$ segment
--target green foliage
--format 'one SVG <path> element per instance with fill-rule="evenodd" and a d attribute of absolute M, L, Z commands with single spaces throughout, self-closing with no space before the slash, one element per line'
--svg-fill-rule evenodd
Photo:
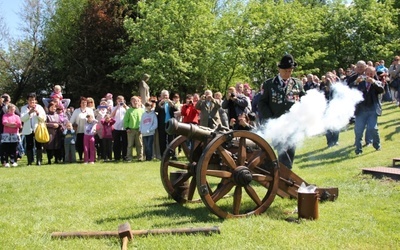
<path fill-rule="evenodd" d="M 126 55 L 116 58 L 124 65 L 113 75 L 125 82 L 133 82 L 138 79 L 145 73 L 151 74 L 151 90 L 153 94 L 167 87 L 173 91 L 182 92 L 201 90 L 205 88 L 212 88 L 216 84 L 213 77 L 214 68 L 219 66 L 218 58 L 214 58 L 218 53 L 218 40 L 216 40 L 217 32 L 212 11 L 213 1 L 168 1 L 158 0 L 149 2 L 140 2 L 138 6 L 140 15 L 137 19 L 127 19 L 125 23 L 129 36 L 133 41 Z"/>
<path fill-rule="evenodd" d="M 50 23 L 47 35 L 46 46 L 49 56 L 48 60 L 52 63 L 50 69 L 52 71 L 50 85 L 59 84 L 64 85 L 66 96 L 76 101 L 82 96 L 89 96 L 99 99 L 109 92 L 116 94 L 124 94 L 129 96 L 130 88 L 124 84 L 120 84 L 108 76 L 120 66 L 111 62 L 111 58 L 124 52 L 124 44 L 119 41 L 126 38 L 126 33 L 123 27 L 123 17 L 128 16 L 130 13 L 127 4 L 123 4 L 118 0 L 108 0 L 104 1 L 92 0 L 69 0 L 61 2 L 56 12 L 54 20 Z M 67 26 L 66 32 L 62 32 Z"/>
<path fill-rule="evenodd" d="M 395 16 L 395 12 L 387 11 L 392 6 L 392 1 L 388 1 L 385 3 L 379 3 L 376 1 L 371 0 L 367 1 L 355 1 L 355 5 L 351 13 L 353 20 L 353 29 L 348 34 L 350 41 L 353 46 L 354 61 L 364 58 L 368 60 L 373 60 L 377 58 L 383 58 L 388 59 L 393 56 L 393 53 L 397 46 L 395 45 L 399 38 L 393 35 L 398 28 L 396 24 L 393 21 Z"/>
<path fill-rule="evenodd" d="M 296 73 L 300 75 L 309 73 L 322 74 L 337 67 L 344 67 L 361 59 L 370 60 L 389 59 L 395 50 L 393 40 L 398 39 L 395 30 L 398 26 L 392 21 L 396 12 L 388 13 L 387 9 L 391 8 L 392 2 L 379 3 L 375 1 L 357 2 L 349 7 L 342 1 L 262 1 L 256 0 L 244 1 L 230 1 L 222 2 L 210 12 L 211 1 L 202 1 L 195 3 L 184 1 L 160 1 L 144 2 L 139 4 L 140 19 L 126 19 L 126 28 L 133 42 L 127 54 L 115 59 L 125 65 L 115 72 L 114 76 L 126 82 L 132 82 L 145 72 L 152 74 L 152 85 L 153 94 L 164 88 L 180 92 L 194 92 L 208 88 L 223 91 L 238 81 L 247 81 L 256 85 L 277 72 L 276 64 L 284 53 L 290 53 L 294 55 L 299 65 Z"/>
<path fill-rule="evenodd" d="M 398 31 L 400 20 L 398 1 L 355 0 L 350 6 L 343 0 L 262 0 L 234 1 L 207 0 L 193 1 L 187 0 L 173 1 L 161 0 L 148 1 L 126 0 L 55 0 L 53 11 L 49 0 L 29 1 L 29 3 L 46 3 L 23 13 L 27 25 L 23 26 L 25 34 L 31 34 L 13 43 L 10 49 L 0 51 L 1 89 L 11 93 L 15 100 L 32 90 L 46 95 L 54 84 L 63 84 L 66 97 L 76 100 L 82 95 L 91 96 L 98 99 L 108 92 L 125 95 L 138 94 L 138 83 L 144 73 L 152 75 L 149 85 L 153 96 L 163 89 L 182 94 L 200 92 L 206 89 L 223 92 L 238 81 L 251 83 L 255 89 L 263 81 L 277 73 L 276 64 L 284 53 L 292 53 L 299 65 L 295 73 L 300 76 L 309 73 L 321 75 L 333 69 L 344 67 L 359 60 L 374 61 L 381 59 L 388 61 L 400 51 L 397 45 L 400 41 Z M 4 41 L 3 20 L 0 16 L 0 41 Z"/>

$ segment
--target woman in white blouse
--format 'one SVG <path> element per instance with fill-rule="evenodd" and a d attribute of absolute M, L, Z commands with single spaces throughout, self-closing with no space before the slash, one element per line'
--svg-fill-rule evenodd
<path fill-rule="evenodd" d="M 36 163 L 40 166 L 42 162 L 42 156 L 43 144 L 38 142 L 34 138 L 34 134 L 37 127 L 39 121 L 45 121 L 46 117 L 45 111 L 41 105 L 37 104 L 36 95 L 35 93 L 30 93 L 27 97 L 28 104 L 24 105 L 21 109 L 21 121 L 23 122 L 22 135 L 25 135 L 26 141 L 26 153 L 28 161 L 28 165 L 32 165 L 33 160 L 34 162 L 33 148 L 36 147 Z"/>
<path fill-rule="evenodd" d="M 82 158 L 84 149 L 83 144 L 84 132 L 86 120 L 86 116 L 90 114 L 93 118 L 94 117 L 94 113 L 92 108 L 87 107 L 87 98 L 81 96 L 80 101 L 80 107 L 74 110 L 74 111 L 70 119 L 71 124 L 72 123 L 77 134 L 76 144 L 75 145 L 77 153 L 78 151 L 79 160 L 82 161 Z"/>

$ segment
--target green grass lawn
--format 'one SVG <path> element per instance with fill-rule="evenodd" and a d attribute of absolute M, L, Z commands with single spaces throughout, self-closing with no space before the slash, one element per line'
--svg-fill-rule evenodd
<path fill-rule="evenodd" d="M 310 138 L 298 147 L 293 171 L 308 182 L 323 187 L 339 187 L 339 198 L 334 202 L 319 203 L 319 219 L 314 221 L 302 220 L 298 223 L 289 223 L 285 219 L 298 216 L 292 213 L 297 206 L 297 200 L 276 198 L 269 209 L 261 215 L 246 218 L 222 220 L 208 211 L 202 203 L 178 205 L 168 198 L 160 179 L 159 162 L 131 163 L 97 163 L 93 165 L 80 164 L 31 166 L 27 167 L 25 158 L 17 168 L 0 168 L 0 249 L 120 249 L 119 238 L 86 239 L 79 238 L 69 239 L 51 239 L 51 233 L 57 231 L 84 231 L 117 230 L 119 224 L 130 222 L 132 229 L 146 229 L 219 226 L 222 233 L 209 236 L 201 235 L 156 235 L 144 237 L 136 237 L 129 245 L 129 249 L 400 249 L 400 183 L 387 179 L 373 179 L 370 175 L 361 175 L 361 167 L 390 166 L 392 158 L 400 156 L 398 150 L 400 143 L 399 108 L 392 104 L 384 104 L 384 115 L 378 119 L 382 144 L 382 151 L 377 151 L 372 147 L 365 148 L 362 156 L 356 156 L 354 152 L 354 133 L 352 125 L 340 133 L 339 146 L 327 149 L 325 136 Z"/>

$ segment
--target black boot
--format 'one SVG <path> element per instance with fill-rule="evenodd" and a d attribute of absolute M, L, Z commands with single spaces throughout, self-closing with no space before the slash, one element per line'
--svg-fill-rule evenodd
<path fill-rule="evenodd" d="M 26 152 L 28 164 L 29 165 L 27 166 L 32 165 L 33 160 L 34 162 L 33 150 L 27 150 Z"/>
<path fill-rule="evenodd" d="M 36 162 L 38 166 L 41 166 L 42 162 L 42 150 L 38 150 L 37 148 L 36 153 L 37 162 Z"/>

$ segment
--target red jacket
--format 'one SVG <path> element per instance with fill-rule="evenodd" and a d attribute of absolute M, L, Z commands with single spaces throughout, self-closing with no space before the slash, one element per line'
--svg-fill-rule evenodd
<path fill-rule="evenodd" d="M 199 122 L 199 110 L 196 109 L 194 105 L 195 104 L 184 104 L 181 109 L 181 114 L 183 117 L 182 123 L 189 123 L 198 124 Z"/>

